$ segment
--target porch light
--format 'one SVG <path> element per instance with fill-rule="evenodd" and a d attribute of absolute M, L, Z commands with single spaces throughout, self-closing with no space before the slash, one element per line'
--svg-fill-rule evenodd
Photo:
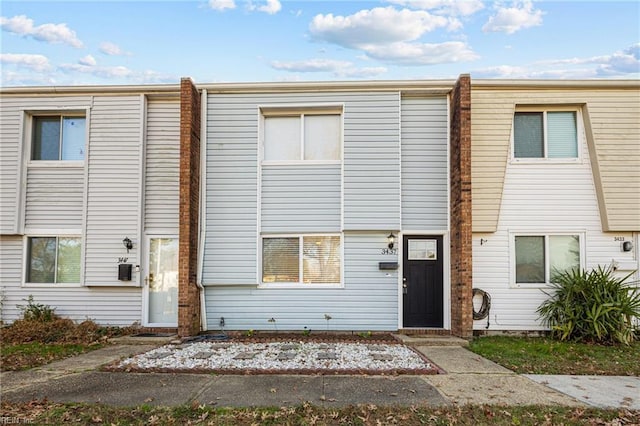
<path fill-rule="evenodd" d="M 127 237 L 125 237 L 122 242 L 123 242 L 124 247 L 127 249 L 127 253 L 129 253 L 129 250 L 133 248 L 133 242 Z"/>
<path fill-rule="evenodd" d="M 389 249 L 393 249 L 395 244 L 396 236 L 395 236 L 392 231 L 387 238 L 388 242 L 388 247 Z"/>

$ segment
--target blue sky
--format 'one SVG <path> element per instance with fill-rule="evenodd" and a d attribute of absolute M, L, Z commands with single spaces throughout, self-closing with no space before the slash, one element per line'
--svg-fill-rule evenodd
<path fill-rule="evenodd" d="M 197 83 L 278 81 L 428 79 L 456 78 L 460 73 L 470 73 L 473 78 L 556 78 L 560 79 L 623 78 L 640 78 L 640 1 L 502 1 L 462 0 L 304 1 L 265 0 L 141 1 L 1 1 L 0 8 L 1 41 L 0 58 L 2 86 L 111 84 L 177 83 L 181 77 L 192 77 Z"/>

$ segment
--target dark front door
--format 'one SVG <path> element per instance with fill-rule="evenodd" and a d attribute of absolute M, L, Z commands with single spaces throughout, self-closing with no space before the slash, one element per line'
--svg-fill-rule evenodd
<path fill-rule="evenodd" d="M 403 236 L 403 327 L 428 327 L 443 328 L 443 236 L 428 236 L 420 235 L 418 236 Z"/>

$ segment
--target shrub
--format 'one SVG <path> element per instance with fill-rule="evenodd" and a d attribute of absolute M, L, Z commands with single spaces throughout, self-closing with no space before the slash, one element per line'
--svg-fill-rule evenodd
<path fill-rule="evenodd" d="M 27 299 L 22 299 L 28 302 L 26 306 L 19 305 L 17 306 L 22 313 L 23 319 L 27 321 L 31 321 L 48 322 L 52 321 L 57 318 L 55 313 L 55 309 L 48 305 L 41 304 L 35 303 L 32 295 L 29 295 Z"/>
<path fill-rule="evenodd" d="M 632 274 L 620 278 L 615 276 L 612 268 L 599 267 L 590 271 L 572 270 L 559 273 L 553 278 L 552 293 L 545 293 L 550 297 L 536 310 L 545 324 L 549 326 L 553 336 L 562 340 L 584 341 L 602 343 L 631 343 L 634 339 L 634 322 L 640 318 L 640 294 L 637 283 L 627 282 Z"/>

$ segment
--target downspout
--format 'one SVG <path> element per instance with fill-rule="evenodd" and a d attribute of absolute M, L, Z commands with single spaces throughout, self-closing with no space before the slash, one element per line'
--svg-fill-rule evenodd
<path fill-rule="evenodd" d="M 198 246 L 197 269 L 197 277 L 196 284 L 199 289 L 200 299 L 200 307 L 201 327 L 202 331 L 208 331 L 205 296 L 205 289 L 202 283 L 202 272 L 204 259 L 204 255 L 206 222 L 206 170 L 207 120 L 207 90 L 203 88 L 201 96 L 201 114 L 200 121 L 201 125 L 200 136 L 200 177 L 199 200 L 199 225 Z"/>

